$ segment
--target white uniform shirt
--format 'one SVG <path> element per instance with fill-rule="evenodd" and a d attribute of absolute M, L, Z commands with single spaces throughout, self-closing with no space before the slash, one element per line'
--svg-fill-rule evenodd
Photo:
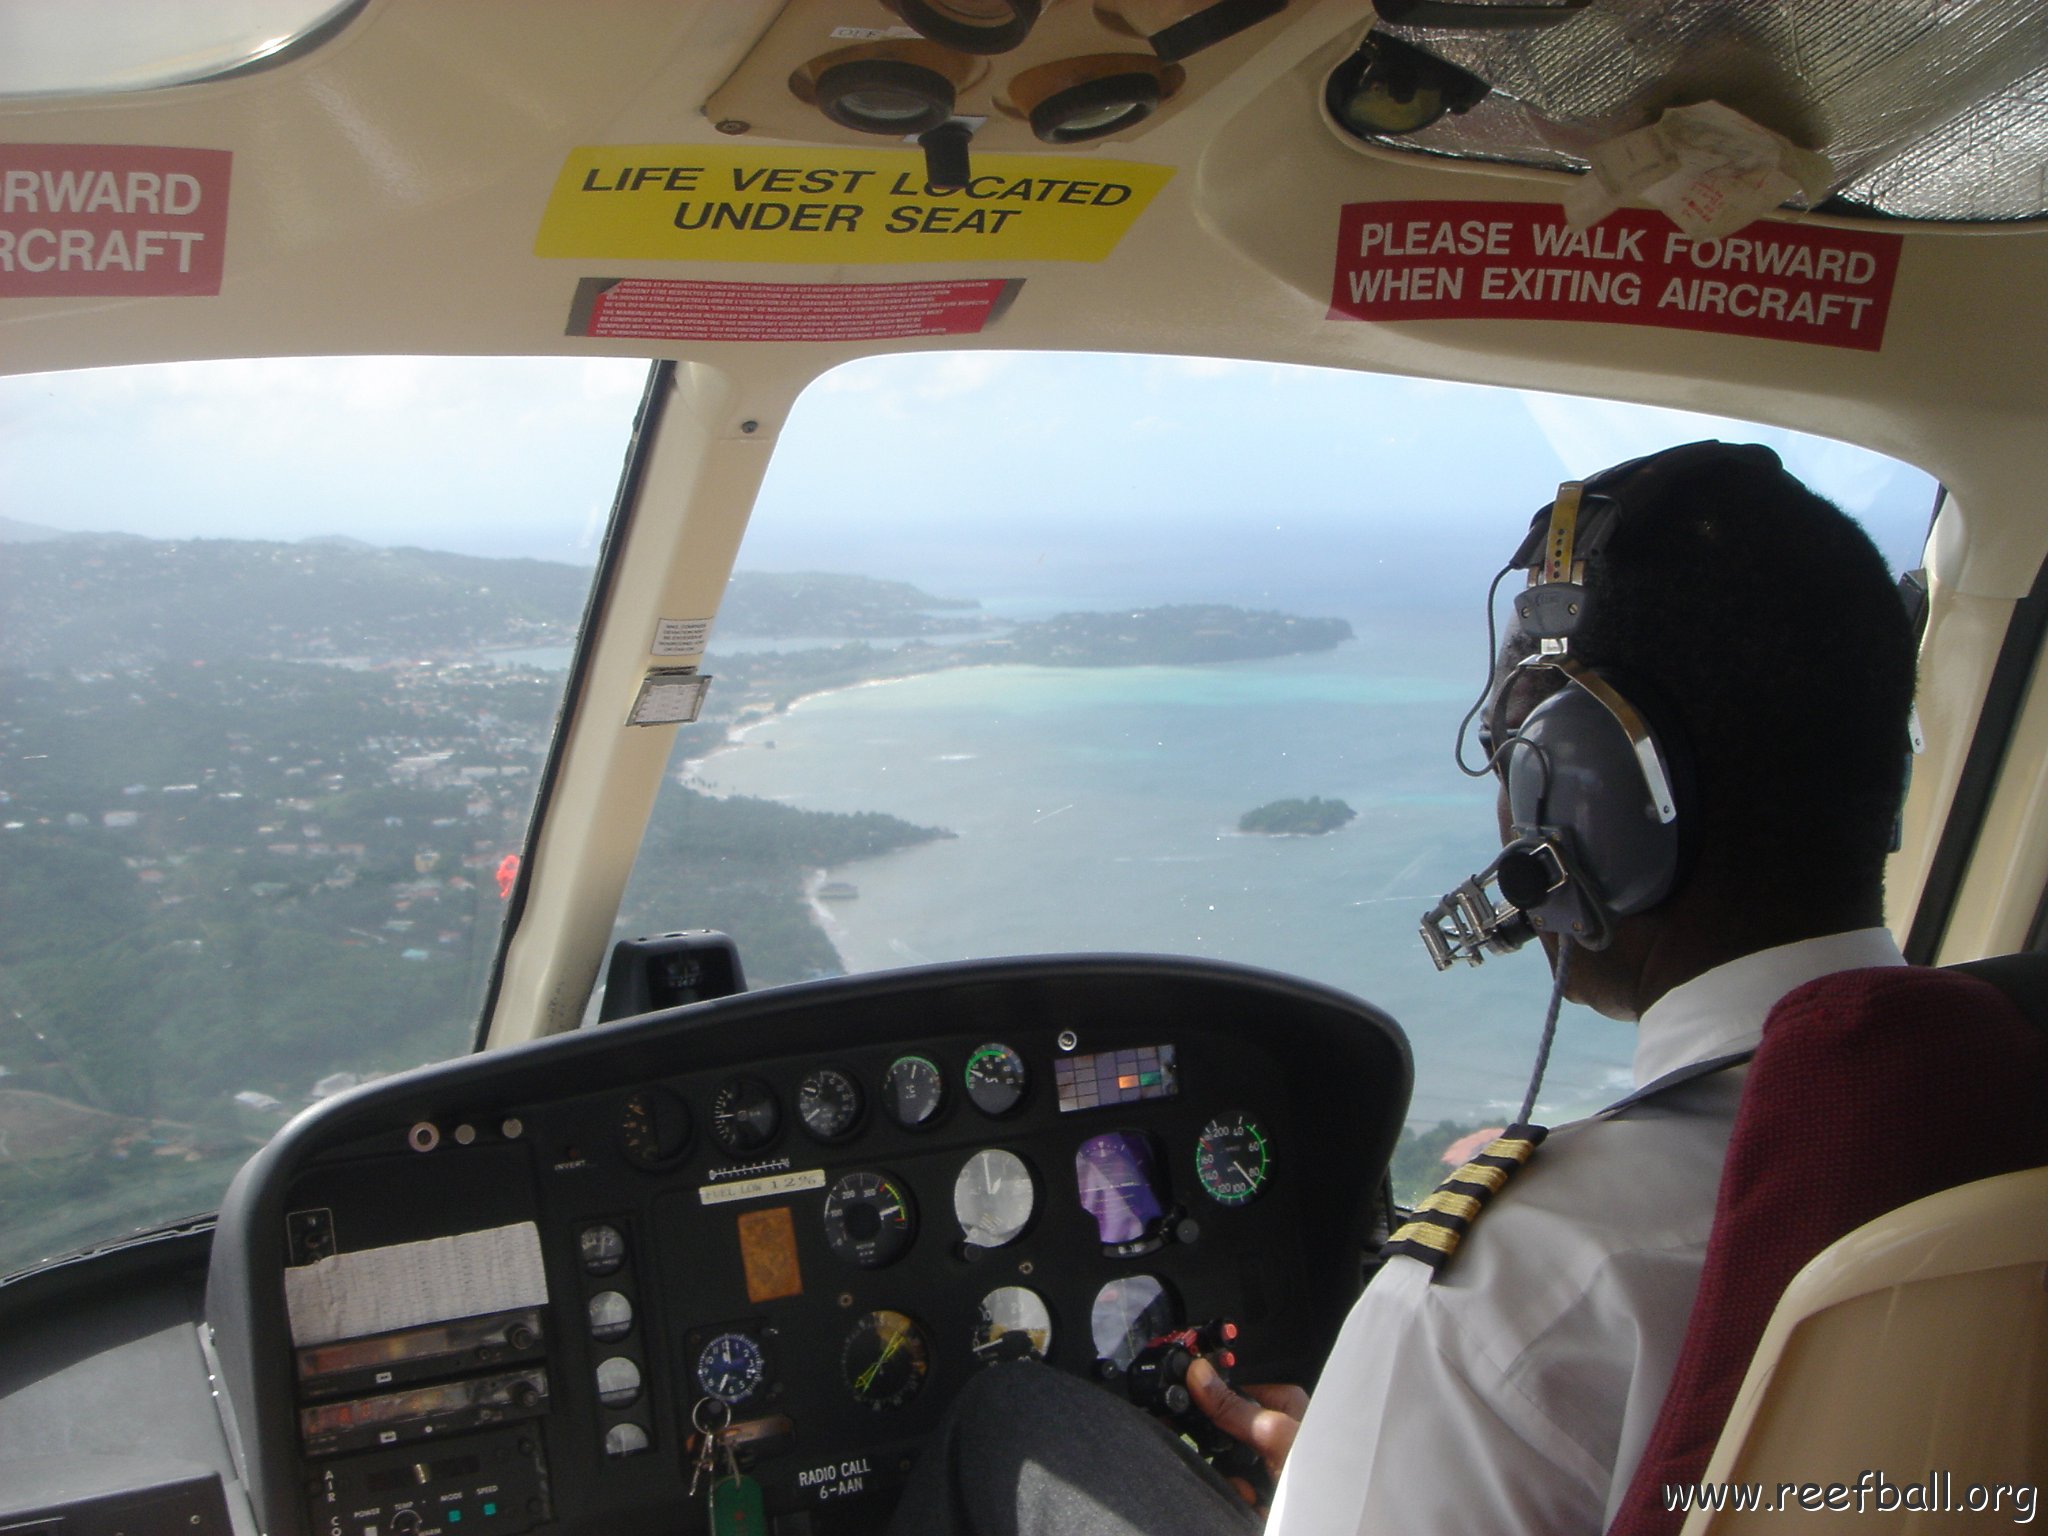
<path fill-rule="evenodd" d="M 1276 1493 L 1267 1536 L 1344 1536 L 1348 1533 L 1599 1533 L 1612 1519 L 1654 1424 L 1683 1340 L 1713 1218 L 1718 1182 L 1744 1071 L 1738 1067 L 1679 1085 L 1608 1120 L 1585 1120 L 1556 1130 L 1481 1217 L 1440 1278 L 1414 1258 L 1390 1258 L 1354 1307 L 1326 1364 Z M 1633 1075 L 1638 1088 L 1687 1065 L 1756 1046 L 1769 1009 L 1792 988 L 1838 970 L 1904 963 L 1888 931 L 1873 928 L 1782 946 L 1717 967 L 1664 995 L 1641 1016 Z"/>

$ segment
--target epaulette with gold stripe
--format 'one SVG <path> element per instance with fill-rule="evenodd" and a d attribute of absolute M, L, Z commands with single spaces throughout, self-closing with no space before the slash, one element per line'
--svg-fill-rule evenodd
<path fill-rule="evenodd" d="M 1510 1127 L 1459 1168 L 1417 1205 L 1409 1221 L 1397 1230 L 1382 1248 L 1382 1255 L 1408 1255 L 1440 1273 L 1486 1205 L 1530 1159 L 1548 1131 L 1544 1126 L 1520 1124 Z"/>

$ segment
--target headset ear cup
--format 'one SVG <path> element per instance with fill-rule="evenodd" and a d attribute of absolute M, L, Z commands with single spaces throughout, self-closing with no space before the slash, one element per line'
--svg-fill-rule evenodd
<path fill-rule="evenodd" d="M 1576 876 L 1529 916 L 1541 930 L 1566 933 L 1591 932 L 1600 926 L 1581 904 L 1591 900 L 1608 919 L 1651 910 L 1669 895 L 1681 878 L 1687 801 L 1651 715 L 1639 708 L 1672 778 L 1679 816 L 1671 824 L 1659 820 L 1627 733 L 1606 706 L 1577 683 L 1569 683 L 1530 712 L 1517 734 L 1523 744 L 1512 751 L 1507 774 L 1511 819 L 1518 835 L 1554 839 Z M 1637 697 L 1609 678 L 1608 682 L 1634 705 Z"/>

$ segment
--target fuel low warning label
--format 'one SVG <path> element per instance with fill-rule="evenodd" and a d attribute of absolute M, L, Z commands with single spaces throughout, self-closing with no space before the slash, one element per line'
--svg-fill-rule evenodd
<path fill-rule="evenodd" d="M 1580 320 L 1724 333 L 1872 351 L 1881 349 L 1903 238 L 1898 234 L 1761 220 L 1723 239 L 1691 239 L 1660 211 L 1623 209 L 1580 231 L 1570 228 L 1560 205 L 1535 203 L 1390 201 L 1347 205 L 1342 209 L 1329 318 L 1388 321 L 1439 319 Z"/>
<path fill-rule="evenodd" d="M 976 154 L 973 180 L 963 188 L 940 192 L 925 182 L 923 153 L 915 150 L 840 150 L 646 145 L 578 148 L 566 160 L 543 215 L 534 254 L 557 258 L 866 264 L 997 259 L 1098 261 L 1107 256 L 1173 173 L 1169 167 L 1053 156 Z"/>

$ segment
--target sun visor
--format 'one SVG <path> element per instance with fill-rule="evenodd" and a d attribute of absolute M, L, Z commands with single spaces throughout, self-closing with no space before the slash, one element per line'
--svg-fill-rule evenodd
<path fill-rule="evenodd" d="M 1405 151 L 1583 172 L 1595 146 L 1655 123 L 1670 108 L 1713 101 L 1833 164 L 1825 190 L 1794 193 L 1786 205 L 1944 221 L 2011 221 L 2048 214 L 2048 189 L 2040 173 L 2048 145 L 2048 8 L 1981 4 L 1929 6 L 1922 0 L 1642 0 L 1578 11 L 1552 26 L 1478 28 L 1381 24 L 1382 30 L 1484 80 L 1492 90 L 1468 110 L 1407 134 L 1373 136 L 1368 141 Z M 1457 8 L 1469 15 L 1496 8 L 1481 2 Z"/>

